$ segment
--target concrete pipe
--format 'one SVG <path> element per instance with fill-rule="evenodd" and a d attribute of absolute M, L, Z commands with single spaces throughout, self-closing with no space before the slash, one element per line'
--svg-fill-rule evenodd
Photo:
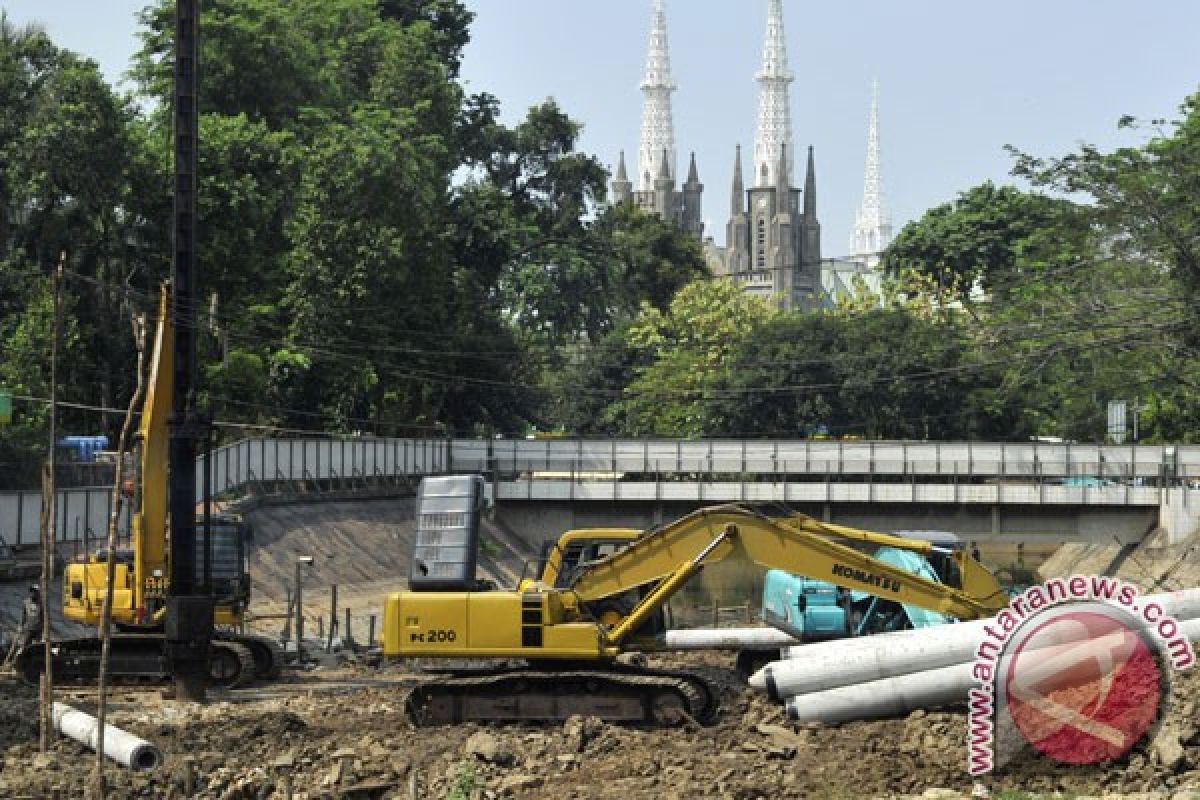
<path fill-rule="evenodd" d="M 751 628 L 705 629 L 670 630 L 656 637 L 655 648 L 667 651 L 712 650 L 777 650 L 799 643 L 796 638 L 782 631 L 767 627 Z"/>
<path fill-rule="evenodd" d="M 974 675 L 974 661 L 967 662 L 789 697 L 786 702 L 788 716 L 795 721 L 833 723 L 901 716 L 918 709 L 926 709 L 966 702 L 969 690 L 978 684 Z M 1042 656 L 1035 665 L 1029 682 L 1039 683 L 1039 689 L 1047 691 L 1072 685 L 1081 678 L 1072 672 L 1072 667 L 1086 661 L 1087 655 L 1078 653 L 1081 645 L 1100 655 L 1111 653 L 1124 634 L 1111 634 L 1086 643 L 1054 645 L 1038 651 Z M 1194 641 L 1200 640 L 1200 618 L 1181 623 L 1182 633 Z"/>
<path fill-rule="evenodd" d="M 752 687 L 765 690 L 775 701 L 782 698 L 944 667 L 972 660 L 977 649 L 986 636 L 986 628 L 997 624 L 994 618 L 937 627 L 903 631 L 851 639 L 809 644 L 788 648 L 788 659 L 770 663 L 748 680 Z M 1200 588 L 1186 591 L 1145 596 L 1140 603 L 1158 602 L 1166 614 L 1184 620 L 1200 617 Z"/>
<path fill-rule="evenodd" d="M 115 761 L 136 771 L 154 771 L 163 764 L 163 755 L 157 746 L 107 723 L 104 732 L 104 754 Z M 56 730 L 68 737 L 95 751 L 98 722 L 95 717 L 65 704 L 55 702 L 51 708 Z"/>

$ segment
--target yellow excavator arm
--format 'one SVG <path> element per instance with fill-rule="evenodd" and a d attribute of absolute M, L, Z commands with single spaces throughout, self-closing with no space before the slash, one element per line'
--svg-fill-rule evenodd
<path fill-rule="evenodd" d="M 399 657 L 517 657 L 529 659 L 607 659 L 636 646 L 636 633 L 691 578 L 706 566 L 737 556 L 767 568 L 780 569 L 965 619 L 987 616 L 1004 607 L 1008 598 L 992 575 L 963 552 L 939 548 L 929 542 L 829 525 L 798 513 L 773 518 L 743 506 L 729 505 L 700 510 L 635 539 L 625 530 L 583 532 L 584 538 L 609 532 L 628 545 L 608 557 L 574 566 L 572 584 L 565 587 L 542 581 L 523 581 L 516 591 L 408 591 L 389 594 L 384 610 L 384 654 Z M 955 562 L 957 575 L 941 584 L 878 560 L 851 545 L 856 543 L 897 547 L 924 554 L 939 553 Z M 559 541 L 571 544 L 573 531 Z"/>
<path fill-rule="evenodd" d="M 779 569 L 873 594 L 895 602 L 914 605 L 961 619 L 973 619 L 997 613 L 1009 600 L 993 575 L 962 551 L 941 550 L 957 564 L 960 587 L 938 583 L 883 562 L 836 539 L 902 548 L 926 555 L 939 549 L 929 542 L 822 523 L 801 513 L 774 519 L 742 506 L 733 505 L 702 509 L 641 537 L 623 550 L 582 570 L 571 589 L 582 606 L 653 583 L 655 587 L 617 624 L 606 632 L 607 644 L 618 647 L 699 570 L 730 557 L 740 557 L 766 568 Z"/>

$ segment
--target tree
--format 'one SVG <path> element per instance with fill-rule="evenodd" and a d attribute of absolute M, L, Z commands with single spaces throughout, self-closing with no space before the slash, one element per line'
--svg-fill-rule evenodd
<path fill-rule="evenodd" d="M 960 301 L 968 304 L 977 285 L 990 294 L 1002 294 L 1008 286 L 1025 275 L 1078 262 L 1087 256 L 1087 227 L 1078 208 L 1067 200 L 1024 192 L 1009 186 L 998 187 L 988 182 L 961 193 L 956 201 L 929 210 L 921 219 L 906 226 L 884 254 L 882 268 L 894 278 L 909 272 L 930 276 L 941 292 L 954 291 Z"/>
<path fill-rule="evenodd" d="M 95 63 L 59 49 L 37 28 L 17 29 L 0 17 L 0 382 L 24 395 L 45 399 L 48 392 L 49 276 L 62 259 L 67 271 L 66 297 L 67 333 L 61 355 L 60 399 L 110 408 L 131 389 L 136 377 L 126 367 L 133 354 L 130 326 L 129 280 L 157 261 L 139 246 L 145 237 L 145 188 L 141 142 L 131 131 L 136 112 L 104 82 Z M 21 404 L 17 422 L 4 436 L 5 459 L 35 461 L 44 450 L 45 415 L 33 400 Z M 65 431 L 114 433 L 116 421 L 67 408 L 60 415 Z"/>
<path fill-rule="evenodd" d="M 748 295 L 732 282 L 700 280 L 685 286 L 673 299 L 665 313 L 647 304 L 627 332 L 628 347 L 646 364 L 635 368 L 635 377 L 605 413 L 606 418 L 626 435 L 698 437 L 715 434 L 706 406 L 711 391 L 719 386 L 733 350 L 780 313 L 769 299 Z"/>
<path fill-rule="evenodd" d="M 778 316 L 738 343 L 720 383 L 711 393 L 708 413 L 714 424 L 712 435 L 777 437 L 796 437 L 824 431 L 840 436 L 911 439 L 962 438 L 976 423 L 969 397 L 972 388 L 984 377 L 971 361 L 971 345 L 954 319 L 929 320 L 903 310 L 872 310 L 858 315 L 790 313 Z"/>
<path fill-rule="evenodd" d="M 1014 173 L 1048 189 L 1089 196 L 1093 203 L 1088 209 L 1092 222 L 1103 230 L 1106 245 L 1114 255 L 1152 267 L 1156 265 L 1170 269 L 1191 301 L 1186 305 L 1190 343 L 1200 344 L 1200 250 L 1200 95 L 1191 95 L 1180 107 L 1181 118 L 1168 124 L 1161 119 L 1150 123 L 1151 138 L 1142 146 L 1121 148 L 1107 154 L 1088 144 L 1078 151 L 1061 158 L 1044 159 L 1012 151 L 1018 157 Z M 1138 120 L 1126 116 L 1119 122 L 1122 128 L 1139 128 Z"/>

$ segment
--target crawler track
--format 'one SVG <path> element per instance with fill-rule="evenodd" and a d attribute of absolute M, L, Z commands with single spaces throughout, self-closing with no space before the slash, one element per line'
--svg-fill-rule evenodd
<path fill-rule="evenodd" d="M 691 673 L 617 665 L 605 670 L 571 670 L 519 669 L 452 675 L 416 686 L 409 695 L 406 708 L 415 725 L 423 726 L 443 725 L 474 721 L 540 722 L 564 720 L 574 715 L 594 716 L 608 721 L 668 726 L 679 725 L 689 718 L 705 724 L 714 720 L 718 709 L 717 690 L 703 678 Z"/>
<path fill-rule="evenodd" d="M 211 683 L 215 687 L 231 689 L 247 686 L 259 678 L 258 664 L 261 658 L 270 659 L 270 667 L 262 677 L 268 679 L 278 677 L 283 658 L 273 658 L 278 651 L 268 639 L 219 634 L 212 642 Z M 109 663 L 109 676 L 114 685 L 165 683 L 171 675 L 164 651 L 164 640 L 161 634 L 126 634 L 113 634 Z M 52 665 L 55 684 L 68 686 L 90 686 L 98 682 L 102 642 L 96 636 L 53 642 Z M 43 645 L 37 642 L 18 652 L 15 662 L 16 673 L 24 682 L 36 685 L 44 668 Z"/>

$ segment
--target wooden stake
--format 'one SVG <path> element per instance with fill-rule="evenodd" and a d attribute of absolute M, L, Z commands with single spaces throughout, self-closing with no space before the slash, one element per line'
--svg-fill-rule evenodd
<path fill-rule="evenodd" d="M 336 584 L 331 585 L 331 608 L 330 623 L 326 649 L 327 653 L 332 652 L 333 641 L 338 624 L 337 616 L 337 592 L 338 588 Z"/>
<path fill-rule="evenodd" d="M 53 656 L 50 606 L 56 537 L 57 496 L 55 481 L 57 424 L 57 370 L 59 349 L 62 336 L 62 282 L 66 258 L 63 251 L 53 278 L 54 308 L 50 378 L 49 460 L 43 472 L 42 530 L 42 564 L 40 590 L 44 667 L 40 696 L 40 725 L 39 748 L 43 754 L 48 750 L 52 728 L 53 683 L 52 660 Z"/>
<path fill-rule="evenodd" d="M 129 404 L 118 442 L 114 480 L 110 495 L 110 513 L 107 526 L 106 583 L 98 632 L 102 640 L 97 692 L 97 710 L 96 757 L 93 775 L 94 796 L 100 800 L 106 796 L 104 776 L 104 742 L 108 688 L 108 671 L 111 649 L 112 607 L 113 603 L 118 528 L 122 502 L 123 465 L 133 432 L 133 422 L 145 391 L 144 359 L 145 351 L 145 317 L 141 316 L 136 324 L 136 347 L 138 354 L 136 388 Z"/>

